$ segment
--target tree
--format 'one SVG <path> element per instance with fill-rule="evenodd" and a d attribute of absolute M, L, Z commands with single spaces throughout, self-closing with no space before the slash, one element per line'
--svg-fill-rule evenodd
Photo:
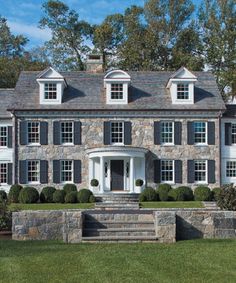
<path fill-rule="evenodd" d="M 59 69 L 64 70 L 72 70 L 70 69 L 82 70 L 84 69 L 83 56 L 90 50 L 86 42 L 91 37 L 93 30 L 91 26 L 87 22 L 83 21 L 79 21 L 79 16 L 74 10 L 70 10 L 69 7 L 62 2 L 58 1 L 49 0 L 43 4 L 43 9 L 44 15 L 40 21 L 40 28 L 49 28 L 52 33 L 52 39 L 47 42 L 46 45 L 47 49 L 49 50 L 53 65 Z"/>
<path fill-rule="evenodd" d="M 223 96 L 227 95 L 225 94 L 236 96 L 236 5 L 235 0 L 204 0 L 199 11 L 199 29 L 200 29 L 203 42 L 205 62 L 206 66 L 216 75 L 218 86 Z"/>

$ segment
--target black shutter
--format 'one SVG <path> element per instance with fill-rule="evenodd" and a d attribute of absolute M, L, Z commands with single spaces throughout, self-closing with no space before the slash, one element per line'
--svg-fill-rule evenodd
<path fill-rule="evenodd" d="M 177 183 L 181 184 L 182 182 L 182 161 L 180 160 L 176 160 L 174 161 L 175 171 L 175 181 L 176 185 Z"/>
<path fill-rule="evenodd" d="M 43 184 L 47 184 L 48 182 L 48 161 L 44 160 L 40 160 L 40 183 Z"/>
<path fill-rule="evenodd" d="M 7 183 L 8 185 L 12 185 L 12 181 L 13 171 L 13 164 L 12 163 L 8 163 L 7 174 L 8 178 Z"/>
<path fill-rule="evenodd" d="M 193 145 L 194 143 L 194 122 L 187 122 L 187 137 L 188 145 Z"/>
<path fill-rule="evenodd" d="M 43 145 L 47 145 L 48 143 L 48 123 L 46 122 L 40 122 L 40 144 Z"/>
<path fill-rule="evenodd" d="M 110 126 L 110 122 L 104 122 L 104 145 L 109 145 L 110 143 L 110 129 L 111 131 Z"/>
<path fill-rule="evenodd" d="M 20 184 L 26 184 L 27 182 L 27 161 L 25 160 L 21 160 L 19 163 L 20 167 L 19 168 L 19 178 Z"/>
<path fill-rule="evenodd" d="M 53 160 L 53 183 L 59 184 L 61 182 L 60 171 L 60 160 Z"/>
<path fill-rule="evenodd" d="M 215 160 L 208 160 L 208 183 L 215 183 Z"/>
<path fill-rule="evenodd" d="M 156 121 L 154 123 L 154 144 L 156 145 L 160 145 L 161 143 L 161 123 Z"/>
<path fill-rule="evenodd" d="M 26 145 L 28 141 L 27 132 L 27 123 L 28 125 L 27 121 L 21 121 L 20 124 L 20 144 L 22 145 Z"/>
<path fill-rule="evenodd" d="M 231 145 L 232 143 L 232 136 L 231 127 L 231 123 L 225 123 L 225 145 Z"/>
<path fill-rule="evenodd" d="M 208 144 L 211 145 L 215 145 L 215 122 L 208 122 Z"/>
<path fill-rule="evenodd" d="M 61 129 L 60 125 L 61 126 L 59 121 L 55 121 L 54 123 L 53 121 L 53 144 L 56 145 L 60 145 L 60 139 Z"/>
<path fill-rule="evenodd" d="M 158 159 L 156 160 L 154 160 L 154 183 L 160 183 L 161 181 L 161 170 L 160 165 L 161 161 Z"/>
<path fill-rule="evenodd" d="M 194 160 L 188 160 L 188 170 L 187 168 L 188 172 L 188 183 L 194 183 L 195 181 L 195 171 L 194 164 Z"/>
<path fill-rule="evenodd" d="M 8 148 L 12 148 L 13 147 L 12 144 L 12 126 L 8 126 L 8 145 L 7 143 Z"/>
<path fill-rule="evenodd" d="M 80 145 L 81 143 L 81 122 L 77 121 L 75 121 L 74 124 L 74 144 L 76 145 Z"/>
<path fill-rule="evenodd" d="M 124 144 L 127 145 L 131 145 L 132 143 L 132 129 L 131 122 L 124 122 Z"/>
<path fill-rule="evenodd" d="M 74 183 L 81 183 L 81 160 L 74 160 L 74 173 L 73 171 L 74 175 Z"/>
<path fill-rule="evenodd" d="M 181 145 L 182 135 L 182 123 L 180 122 L 175 122 L 174 125 L 174 144 L 177 145 Z"/>

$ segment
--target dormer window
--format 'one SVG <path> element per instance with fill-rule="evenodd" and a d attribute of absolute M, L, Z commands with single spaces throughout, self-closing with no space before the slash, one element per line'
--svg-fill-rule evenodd
<path fill-rule="evenodd" d="M 180 100 L 188 100 L 189 98 L 189 84 L 186 84 L 181 83 L 177 84 L 177 99 Z"/>
<path fill-rule="evenodd" d="M 114 83 L 112 83 L 111 86 L 111 99 L 114 100 L 122 100 L 123 98 L 123 84 L 119 83 L 120 84 Z"/>
<path fill-rule="evenodd" d="M 47 100 L 56 100 L 57 98 L 57 84 L 55 83 L 45 83 L 44 88 L 44 99 Z"/>

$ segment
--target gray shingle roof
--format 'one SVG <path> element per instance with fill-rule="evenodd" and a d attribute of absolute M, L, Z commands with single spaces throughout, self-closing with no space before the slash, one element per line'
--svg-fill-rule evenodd
<path fill-rule="evenodd" d="M 195 85 L 195 105 L 173 105 L 171 101 L 169 90 L 166 89 L 166 85 L 173 72 L 129 72 L 131 79 L 131 86 L 129 89 L 129 105 L 106 105 L 105 100 L 105 92 L 103 86 L 103 82 L 104 74 L 80 72 L 61 72 L 67 82 L 68 86 L 64 92 L 63 103 L 60 105 L 39 105 L 39 87 L 36 78 L 39 72 L 21 72 L 15 89 L 16 93 L 15 100 L 10 108 L 17 109 L 66 109 L 83 110 L 87 109 L 98 110 L 108 109 L 127 110 L 131 109 L 168 110 L 214 110 L 225 109 L 224 103 L 219 92 L 214 76 L 210 73 L 206 72 L 194 72 L 198 79 Z"/>
<path fill-rule="evenodd" d="M 12 105 L 14 96 L 14 89 L 0 89 L 0 118 L 10 118 L 11 116 L 11 115 L 7 110 L 8 107 Z"/>

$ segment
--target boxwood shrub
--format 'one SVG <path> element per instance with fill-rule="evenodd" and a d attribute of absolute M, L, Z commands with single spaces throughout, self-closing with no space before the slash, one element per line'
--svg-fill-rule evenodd
<path fill-rule="evenodd" d="M 169 194 L 172 189 L 171 185 L 167 184 L 160 184 L 157 190 L 159 197 L 160 200 L 163 201 L 168 201 L 169 199 Z"/>
<path fill-rule="evenodd" d="M 204 186 L 199 186 L 195 188 L 194 193 L 194 199 L 197 201 L 211 201 L 212 199 L 212 193 L 210 189 L 208 187 Z"/>
<path fill-rule="evenodd" d="M 44 187 L 41 192 L 40 195 L 40 201 L 44 203 L 52 203 L 53 201 L 53 193 L 57 190 L 53 187 L 51 187 L 47 186 L 49 187 Z"/>
<path fill-rule="evenodd" d="M 95 203 L 96 201 L 96 199 L 94 195 L 90 195 L 89 200 L 90 203 Z"/>
<path fill-rule="evenodd" d="M 4 190 L 0 190 L 0 200 L 8 201 L 7 200 L 7 194 Z"/>
<path fill-rule="evenodd" d="M 215 187 L 217 188 L 213 188 L 212 193 L 212 199 L 215 201 L 217 201 L 221 192 L 222 189 L 219 187 Z"/>
<path fill-rule="evenodd" d="M 169 200 L 178 201 L 192 201 L 194 198 L 192 189 L 190 187 L 182 186 L 175 189 L 170 190 L 168 196 L 169 196 Z"/>
<path fill-rule="evenodd" d="M 13 185 L 12 185 L 9 192 L 8 197 L 8 201 L 12 203 L 18 203 L 19 201 L 19 197 L 20 191 L 21 191 L 23 187 L 21 185 L 17 184 Z"/>
<path fill-rule="evenodd" d="M 77 188 L 75 184 L 65 184 L 63 187 L 63 189 L 65 192 L 67 194 L 73 191 L 75 191 L 76 193 L 77 189 Z"/>
<path fill-rule="evenodd" d="M 90 196 L 94 194 L 89 190 L 87 189 L 82 189 L 78 191 L 77 194 L 77 201 L 80 203 L 89 203 L 90 201 Z"/>
<path fill-rule="evenodd" d="M 141 202 L 150 201 L 156 201 L 158 200 L 158 196 L 155 190 L 151 187 L 146 187 L 142 192 L 139 197 L 139 201 Z"/>
<path fill-rule="evenodd" d="M 76 203 L 77 201 L 77 192 L 73 191 L 70 192 L 65 195 L 65 203 Z"/>
<path fill-rule="evenodd" d="M 65 191 L 63 190 L 55 190 L 55 192 L 53 194 L 53 202 L 56 203 L 64 203 L 65 201 Z"/>
<path fill-rule="evenodd" d="M 25 187 L 20 191 L 19 198 L 19 202 L 22 203 L 34 203 L 38 202 L 39 198 L 39 194 L 36 188 L 32 187 Z"/>

